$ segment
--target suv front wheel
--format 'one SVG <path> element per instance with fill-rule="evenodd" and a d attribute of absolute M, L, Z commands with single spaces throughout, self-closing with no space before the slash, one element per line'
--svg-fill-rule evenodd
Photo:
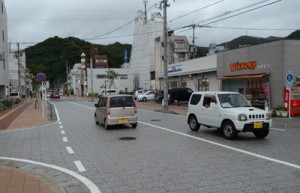
<path fill-rule="evenodd" d="M 233 140 L 234 139 L 237 137 L 238 132 L 235 127 L 233 123 L 230 121 L 225 121 L 222 125 L 222 129 L 224 137 L 227 139 Z"/>
<path fill-rule="evenodd" d="M 254 134 L 257 138 L 263 138 L 267 136 L 269 132 L 269 129 L 265 130 L 258 130 L 253 132 Z"/>

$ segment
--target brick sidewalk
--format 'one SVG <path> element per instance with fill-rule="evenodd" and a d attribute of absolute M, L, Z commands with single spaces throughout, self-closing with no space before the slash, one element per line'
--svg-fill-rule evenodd
<path fill-rule="evenodd" d="M 24 128 L 35 126 L 47 123 L 48 121 L 48 105 L 46 104 L 44 105 L 44 109 L 42 108 L 41 101 L 39 101 L 39 108 L 34 108 L 34 100 L 32 99 L 33 100 L 28 99 L 26 102 L 25 100 L 23 105 L 27 107 L 23 110 L 23 111 L 16 115 L 14 115 L 18 117 L 13 117 L 14 119 L 9 125 L 7 128 L 7 129 L 11 129 Z"/>

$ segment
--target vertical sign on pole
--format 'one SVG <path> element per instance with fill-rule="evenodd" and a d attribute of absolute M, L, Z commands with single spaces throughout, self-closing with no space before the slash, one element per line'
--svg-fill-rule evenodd
<path fill-rule="evenodd" d="M 46 77 L 44 73 L 38 73 L 36 78 L 39 83 L 40 81 L 42 90 L 42 96 L 41 94 L 42 98 L 41 100 L 42 104 L 43 118 L 44 120 L 44 101 L 45 103 L 44 99 L 45 101 L 44 88 L 44 82 L 46 81 Z"/>
<path fill-rule="evenodd" d="M 286 74 L 286 88 L 287 88 L 289 93 L 288 94 L 289 98 L 288 96 L 288 110 L 289 118 L 291 118 L 290 113 L 291 115 L 291 88 L 293 87 L 294 81 L 294 75 L 290 70 L 289 73 Z"/>

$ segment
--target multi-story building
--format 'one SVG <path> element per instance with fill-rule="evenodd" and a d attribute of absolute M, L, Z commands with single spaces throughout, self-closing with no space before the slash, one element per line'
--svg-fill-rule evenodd
<path fill-rule="evenodd" d="M 168 56 L 168 67 L 172 64 L 176 64 L 189 60 L 190 56 L 189 48 L 190 48 L 188 41 L 186 37 L 187 36 L 177 36 L 173 34 L 169 34 L 167 42 L 168 42 L 167 50 Z M 155 78 L 154 82 L 152 79 L 151 83 L 153 86 L 154 84 L 156 89 L 162 89 L 162 88 L 164 84 L 164 58 L 165 60 L 164 53 L 164 47 L 163 43 L 164 43 L 163 37 L 157 37 L 155 40 L 155 63 L 156 69 Z"/>
<path fill-rule="evenodd" d="M 147 18 L 146 12 L 138 11 L 137 16 L 135 20 L 135 29 L 130 60 L 130 68 L 134 69 L 135 78 L 134 83 L 135 89 L 140 88 L 148 89 L 146 88 L 158 89 L 162 87 L 162 79 L 157 79 L 165 73 L 163 72 L 164 66 L 164 51 L 163 28 L 163 16 L 159 13 L 153 13 L 149 21 Z M 190 47 L 187 39 L 185 36 L 177 36 L 170 32 L 168 36 L 168 64 L 172 64 L 189 60 L 190 56 L 189 47 Z"/>
<path fill-rule="evenodd" d="M 3 100 L 7 99 L 8 95 L 9 81 L 9 76 L 8 57 L 8 47 L 7 28 L 7 15 L 4 0 L 1 0 L 0 20 L 1 21 L 0 26 L 1 35 L 0 44 L 0 101 Z"/>
<path fill-rule="evenodd" d="M 135 21 L 135 25 L 133 41 L 131 54 L 130 61 L 130 67 L 134 72 L 134 89 L 141 88 L 154 88 L 154 85 L 150 85 L 150 80 L 155 80 L 155 72 L 156 68 L 155 63 L 155 38 L 163 36 L 163 16 L 159 13 L 153 13 L 148 21 L 146 13 L 140 10 L 137 14 Z"/>
<path fill-rule="evenodd" d="M 29 90 L 33 90 L 32 89 L 28 84 L 30 80 L 28 68 L 27 70 L 26 65 L 26 57 L 25 52 L 18 50 L 14 50 L 16 51 L 11 50 L 11 46 L 9 46 L 9 50 L 8 54 L 9 58 L 9 92 L 19 92 L 22 97 L 24 98 L 29 92 Z"/>

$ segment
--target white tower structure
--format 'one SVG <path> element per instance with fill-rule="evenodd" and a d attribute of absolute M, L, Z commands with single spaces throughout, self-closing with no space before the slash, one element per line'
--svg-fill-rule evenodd
<path fill-rule="evenodd" d="M 135 89 L 139 88 L 143 88 L 147 89 L 149 88 L 153 88 L 154 83 L 151 83 L 151 78 L 150 74 L 155 72 L 155 38 L 163 36 L 163 16 L 159 13 L 153 13 L 150 19 L 147 19 L 146 10 L 146 5 L 145 8 L 145 12 L 141 11 L 141 10 L 137 12 L 137 15 L 135 21 L 135 25 L 133 41 L 131 54 L 130 61 L 130 68 L 132 68 L 134 72 L 134 87 Z"/>

